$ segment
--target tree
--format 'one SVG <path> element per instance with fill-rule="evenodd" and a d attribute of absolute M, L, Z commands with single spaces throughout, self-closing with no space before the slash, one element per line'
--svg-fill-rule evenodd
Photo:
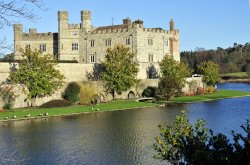
<path fill-rule="evenodd" d="M 9 1 L 0 0 L 0 29 L 2 29 L 5 25 L 10 26 L 14 23 L 21 21 L 17 19 L 22 19 L 29 20 L 33 22 L 37 21 L 40 17 L 37 16 L 34 12 L 35 9 L 39 9 L 44 11 L 48 10 L 45 6 L 45 4 L 43 0 L 7 0 Z M 7 52 L 8 52 L 13 49 L 12 45 L 7 44 L 6 39 L 7 38 L 0 38 L 0 56 L 1 56 Z M 33 9 L 30 8 L 34 6 L 36 7 Z"/>
<path fill-rule="evenodd" d="M 180 93 L 182 89 L 185 85 L 186 83 L 185 78 L 189 76 L 191 72 L 187 65 L 181 62 L 181 63 L 166 55 L 160 63 L 159 65 L 160 65 L 161 74 L 159 84 L 159 93 L 162 95 L 168 100 L 177 93 Z"/>
<path fill-rule="evenodd" d="M 5 56 L 1 59 L 4 61 L 10 62 L 14 61 L 14 55 L 15 57 L 14 53 L 10 53 L 10 54 L 3 55 Z"/>
<path fill-rule="evenodd" d="M 214 135 L 213 131 L 206 127 L 206 121 L 200 119 L 192 126 L 189 122 L 184 111 L 181 116 L 177 116 L 173 126 L 167 126 L 159 125 L 160 131 L 160 135 L 155 138 L 156 142 L 153 146 L 157 153 L 154 157 L 158 159 L 165 160 L 173 164 L 188 164 L 192 165 L 199 164 L 246 164 L 250 161 L 250 123 L 248 119 L 246 124 L 241 126 L 245 134 L 234 133 L 236 132 L 232 131 L 233 139 L 233 143 L 229 143 L 229 139 L 221 133 Z"/>
<path fill-rule="evenodd" d="M 130 49 L 120 44 L 119 44 L 112 48 L 108 48 L 106 52 L 105 61 L 100 63 L 104 66 L 104 71 L 102 72 L 101 77 L 103 80 L 107 81 L 107 87 L 108 91 L 112 93 L 114 99 L 115 93 L 116 92 L 118 92 L 125 91 L 132 87 L 137 82 L 136 79 L 137 74 L 139 70 L 138 67 L 138 63 L 133 61 L 134 54 L 130 52 Z"/>
<path fill-rule="evenodd" d="M 60 72 L 60 71 L 56 69 L 57 63 L 57 61 L 50 55 L 41 55 L 40 51 L 35 50 L 33 51 L 27 48 L 28 49 L 22 50 L 21 49 L 23 59 L 19 62 L 18 67 L 11 70 L 9 78 L 11 83 L 14 84 L 18 84 L 23 85 L 23 90 L 27 95 L 27 99 L 32 101 L 31 102 L 31 106 L 36 106 L 36 98 L 39 97 L 43 97 L 52 95 L 53 93 L 63 85 L 63 81 L 64 77 Z"/>
<path fill-rule="evenodd" d="M 203 82 L 204 82 L 209 86 L 213 86 L 218 82 L 220 81 L 219 68 L 219 66 L 213 62 L 209 60 L 210 61 L 204 61 L 200 64 L 197 67 L 200 73 L 203 74 Z"/>
<path fill-rule="evenodd" d="M 27 19 L 31 21 L 35 21 L 40 17 L 38 17 L 34 14 L 34 10 L 30 9 L 31 4 L 32 5 L 41 10 L 48 10 L 43 6 L 45 6 L 43 0 L 12 0 L 6 1 L 0 0 L 0 28 L 4 26 L 5 25 L 9 26 L 14 22 L 13 18 L 23 18 Z"/>

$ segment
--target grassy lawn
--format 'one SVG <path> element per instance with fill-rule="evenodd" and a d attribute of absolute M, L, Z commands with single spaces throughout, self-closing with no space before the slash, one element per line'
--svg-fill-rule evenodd
<path fill-rule="evenodd" d="M 38 115 L 48 113 L 48 116 L 54 116 L 71 114 L 78 113 L 91 112 L 95 112 L 98 108 L 100 112 L 101 111 L 106 111 L 119 110 L 133 108 L 139 107 L 154 106 L 159 105 L 154 103 L 140 102 L 139 102 L 127 100 L 125 101 L 119 101 L 107 103 L 103 103 L 93 106 L 73 106 L 69 107 L 51 108 L 31 108 L 17 109 L 10 111 L 0 112 L 0 120 L 5 120 L 3 119 L 7 116 L 10 120 L 15 114 L 16 118 L 17 119 L 26 118 L 25 115 L 30 114 L 29 118 L 36 117 L 42 117 Z"/>
<path fill-rule="evenodd" d="M 231 73 L 221 74 L 219 75 L 223 78 L 248 78 L 248 76 L 246 72 L 234 72 L 236 73 Z"/>
<path fill-rule="evenodd" d="M 212 94 L 208 94 L 196 96 L 190 96 L 176 97 L 170 100 L 173 102 L 176 103 L 185 103 L 201 101 L 207 101 L 220 99 L 225 98 L 241 97 L 244 96 L 250 96 L 250 92 L 245 92 L 229 90 L 220 90 Z"/>

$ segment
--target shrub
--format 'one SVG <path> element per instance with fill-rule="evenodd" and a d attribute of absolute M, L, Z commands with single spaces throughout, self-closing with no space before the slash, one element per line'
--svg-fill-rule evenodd
<path fill-rule="evenodd" d="M 156 95 L 157 88 L 155 87 L 148 87 L 143 91 L 142 96 L 145 97 L 155 97 Z"/>
<path fill-rule="evenodd" d="M 86 82 L 86 83 L 81 84 L 80 89 L 80 104 L 96 104 L 97 102 L 98 93 L 96 87 L 93 85 Z"/>
<path fill-rule="evenodd" d="M 208 129 L 206 126 L 206 121 L 201 119 L 197 120 L 195 124 L 191 125 L 184 112 L 182 112 L 182 116 L 177 116 L 173 125 L 169 126 L 159 125 L 160 130 L 160 134 L 155 138 L 154 149 L 156 150 L 156 154 L 154 157 L 158 159 L 165 160 L 172 164 L 188 165 L 203 164 L 211 165 L 216 164 L 226 164 L 224 165 L 240 164 L 242 165 L 249 164 L 250 158 L 250 139 L 249 141 L 250 133 L 250 122 L 248 119 L 245 125 L 240 125 L 244 133 L 236 133 L 232 129 L 231 134 L 233 137 L 230 141 L 228 137 L 221 133 L 214 134 L 212 130 Z"/>
<path fill-rule="evenodd" d="M 40 106 L 40 108 L 48 108 L 57 107 L 61 107 L 72 106 L 74 103 L 68 100 L 52 100 L 50 101 L 45 103 Z"/>
<path fill-rule="evenodd" d="M 215 87 L 211 86 L 208 86 L 207 88 L 207 92 L 210 93 L 214 93 L 216 91 Z"/>
<path fill-rule="evenodd" d="M 205 91 L 202 87 L 198 87 L 196 91 L 196 95 L 202 95 L 206 92 Z"/>
<path fill-rule="evenodd" d="M 70 101 L 74 103 L 79 101 L 80 100 L 79 95 L 80 91 L 80 87 L 78 83 L 76 82 L 72 82 L 70 83 L 69 83 L 63 94 L 63 98 Z"/>
<path fill-rule="evenodd" d="M 12 87 L 8 86 L 2 86 L 4 87 L 0 87 L 0 97 L 4 104 L 3 108 L 7 110 L 9 110 L 13 108 L 13 106 L 16 96 L 12 90 Z"/>

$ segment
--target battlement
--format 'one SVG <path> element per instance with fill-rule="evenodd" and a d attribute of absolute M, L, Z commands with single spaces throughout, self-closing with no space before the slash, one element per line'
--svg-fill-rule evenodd
<path fill-rule="evenodd" d="M 83 10 L 82 12 L 81 10 L 81 20 L 90 20 L 91 18 L 91 11 L 87 10 Z"/>
<path fill-rule="evenodd" d="M 21 24 L 15 24 L 13 25 L 14 31 L 23 31 L 23 25 Z"/>
<path fill-rule="evenodd" d="M 50 33 L 52 32 L 46 33 L 34 33 L 30 32 L 28 33 L 22 33 L 22 36 L 23 40 L 49 40 L 58 38 L 58 33 Z"/>
<path fill-rule="evenodd" d="M 58 20 L 68 20 L 68 12 L 66 11 L 58 11 Z"/>
<path fill-rule="evenodd" d="M 129 28 L 117 28 L 113 29 L 109 29 L 95 30 L 90 33 L 94 34 L 101 34 L 116 33 L 125 33 L 129 31 Z"/>
<path fill-rule="evenodd" d="M 179 34 L 179 30 L 178 29 L 174 29 L 173 31 L 166 30 L 159 28 L 143 28 L 143 32 L 150 32 L 157 33 L 168 34 L 172 34 L 176 35 Z"/>

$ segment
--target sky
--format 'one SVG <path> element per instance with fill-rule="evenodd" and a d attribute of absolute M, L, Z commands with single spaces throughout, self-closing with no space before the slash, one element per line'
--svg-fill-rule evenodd
<path fill-rule="evenodd" d="M 91 10 L 92 14 L 92 24 L 96 27 L 110 25 L 112 24 L 112 17 L 114 24 L 121 24 L 123 18 L 129 17 L 133 20 L 140 19 L 144 21 L 144 27 L 160 27 L 164 29 L 169 29 L 169 22 L 172 18 L 175 22 L 175 27 L 180 30 L 181 45 L 181 51 L 187 51 L 194 50 L 198 47 L 208 49 L 215 49 L 218 47 L 226 48 L 232 46 L 234 43 L 243 44 L 250 41 L 250 0 L 147 0 L 141 1 L 137 0 L 127 0 L 125 1 L 111 0 L 44 0 L 46 7 L 50 10 L 42 11 L 32 6 L 28 6 L 41 18 L 34 22 L 16 17 L 15 21 L 23 24 L 24 30 L 27 32 L 29 28 L 37 28 L 38 32 L 58 32 L 58 24 L 57 11 L 61 10 L 65 10 L 69 12 L 69 23 L 80 23 L 80 10 Z M 11 26 L 6 26 L 0 30 L 0 39 L 4 37 L 6 38 L 7 43 L 13 45 L 13 30 Z"/>

